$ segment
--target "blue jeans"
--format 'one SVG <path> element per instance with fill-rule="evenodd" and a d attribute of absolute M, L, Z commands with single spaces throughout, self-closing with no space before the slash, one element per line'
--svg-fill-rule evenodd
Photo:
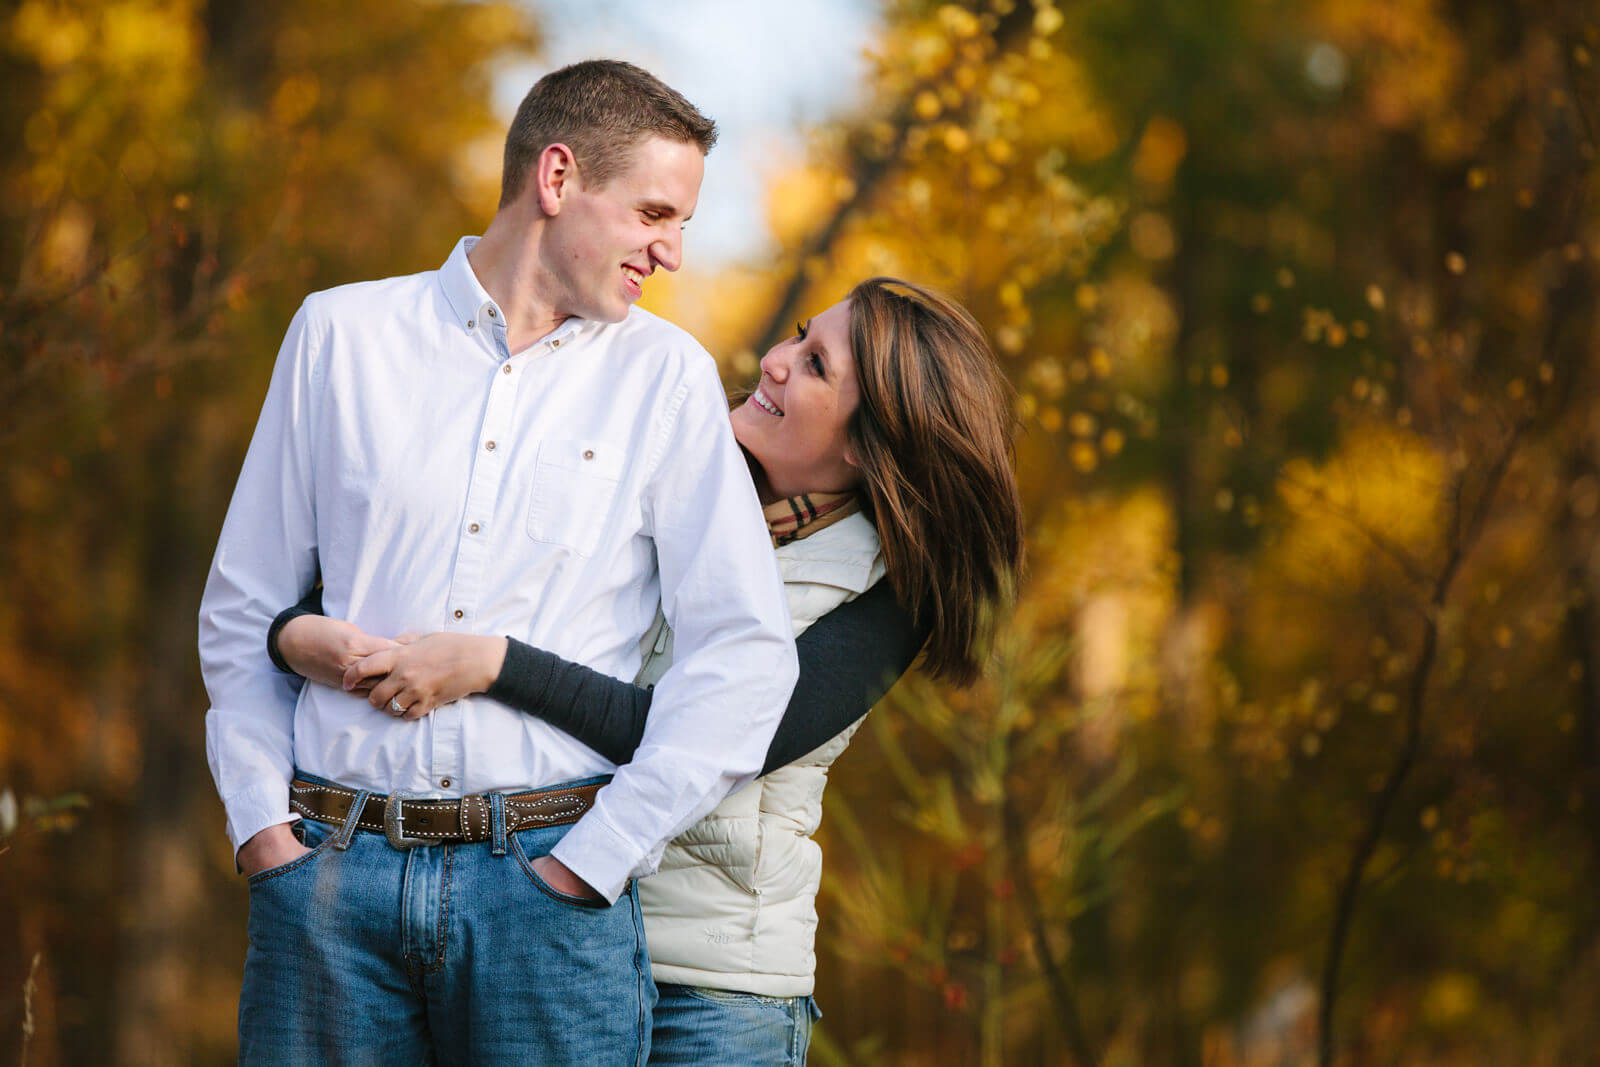
<path fill-rule="evenodd" d="M 650 1063 L 738 1067 L 799 1067 L 805 1063 L 813 1020 L 821 1015 L 812 997 L 772 997 L 689 986 L 661 984 L 654 1012 Z"/>
<path fill-rule="evenodd" d="M 545 827 L 506 835 L 503 843 L 444 844 L 399 851 L 382 834 L 304 820 L 297 824 L 312 853 L 250 877 L 249 945 L 240 1004 L 240 1059 L 244 1064 L 427 1064 L 638 1065 L 648 1057 L 654 996 L 637 897 L 631 886 L 613 907 L 566 896 L 539 880 L 529 863 L 559 842 L 567 827 Z"/>

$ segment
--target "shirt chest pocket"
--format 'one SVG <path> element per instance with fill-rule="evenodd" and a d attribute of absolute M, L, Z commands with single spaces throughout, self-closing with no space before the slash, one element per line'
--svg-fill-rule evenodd
<path fill-rule="evenodd" d="M 527 531 L 532 540 L 563 546 L 584 557 L 593 555 L 616 496 L 624 459 L 621 449 L 609 442 L 590 440 L 546 439 L 539 446 L 528 512 Z"/>

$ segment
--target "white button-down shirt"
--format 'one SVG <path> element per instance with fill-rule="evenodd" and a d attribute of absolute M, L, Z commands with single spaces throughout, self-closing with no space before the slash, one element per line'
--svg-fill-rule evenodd
<path fill-rule="evenodd" d="M 553 853 L 612 901 L 630 876 L 649 873 L 663 843 L 757 773 L 796 676 L 792 637 L 774 554 L 711 358 L 687 333 L 637 308 L 617 325 L 573 319 L 520 353 L 509 351 L 503 313 L 479 283 L 467 259 L 468 237 L 439 271 L 334 289 L 309 296 L 289 328 L 220 539 L 200 609 L 200 654 L 211 705 L 207 718 L 208 755 L 236 849 L 261 829 L 289 820 L 288 785 L 295 768 L 354 787 L 449 796 L 550 785 L 615 771 L 615 777 Z M 264 641 L 272 616 L 301 596 L 321 572 L 325 611 L 381 636 L 438 630 L 513 636 L 618 677 L 632 677 L 658 598 L 675 632 L 679 658 L 655 689 L 649 725 L 633 761 L 620 769 L 554 727 L 481 696 L 456 701 L 415 722 L 396 720 L 357 696 L 280 674 L 267 660 Z"/>

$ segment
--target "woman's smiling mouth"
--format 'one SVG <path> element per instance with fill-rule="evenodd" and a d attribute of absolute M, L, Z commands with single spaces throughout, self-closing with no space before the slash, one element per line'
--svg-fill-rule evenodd
<path fill-rule="evenodd" d="M 783 417 L 784 412 L 766 396 L 762 388 L 758 387 L 751 397 L 751 401 L 763 410 L 776 417 Z"/>

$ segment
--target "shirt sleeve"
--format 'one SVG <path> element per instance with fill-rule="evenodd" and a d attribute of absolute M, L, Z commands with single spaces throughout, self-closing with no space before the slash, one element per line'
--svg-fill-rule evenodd
<path fill-rule="evenodd" d="M 781 768 L 815 750 L 865 715 L 911 665 L 928 634 L 896 600 L 889 582 L 878 582 L 871 590 L 827 613 L 797 639 L 798 681 L 767 752 L 761 774 Z M 486 695 L 556 726 L 615 763 L 627 763 L 642 741 L 652 702 L 652 691 L 510 638 L 503 668 Z"/>
<path fill-rule="evenodd" d="M 279 647 L 279 636 L 286 625 L 294 619 L 304 615 L 323 615 L 322 598 L 322 588 L 319 584 L 311 590 L 296 604 L 284 609 L 272 620 L 267 635 L 267 653 L 272 662 L 280 671 L 291 674 L 297 674 L 283 657 Z"/>
<path fill-rule="evenodd" d="M 302 306 L 287 331 L 223 527 L 200 605 L 198 654 L 211 705 L 206 717 L 207 758 L 227 817 L 227 832 L 235 850 L 264 828 L 298 818 L 289 811 L 289 785 L 293 772 L 293 714 L 300 686 L 299 678 L 279 672 L 261 650 L 277 608 L 296 599 L 314 580 L 318 571 L 313 494 L 312 439 L 316 340 L 307 304 Z"/>
<path fill-rule="evenodd" d="M 702 352 L 669 403 L 642 497 L 646 525 L 655 541 L 664 616 L 675 631 L 675 660 L 654 689 L 652 712 L 635 755 L 598 794 L 594 805 L 552 850 L 552 854 L 612 902 L 631 877 L 650 873 L 666 841 L 711 810 L 725 795 L 756 777 L 798 673 L 792 632 L 775 557 L 743 455 L 733 438 L 725 398 L 711 362 Z"/>

